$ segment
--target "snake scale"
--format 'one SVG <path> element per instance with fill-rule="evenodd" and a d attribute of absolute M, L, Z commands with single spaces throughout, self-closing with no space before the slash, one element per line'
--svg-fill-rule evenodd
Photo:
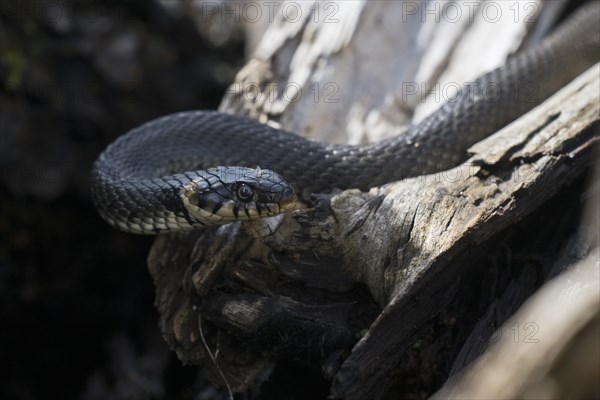
<path fill-rule="evenodd" d="M 306 200 L 309 194 L 349 188 L 367 189 L 411 176 L 437 171 L 454 166 L 466 158 L 466 149 L 516 119 L 550 96 L 600 59 L 600 4 L 594 0 L 578 10 L 538 46 L 510 57 L 504 65 L 482 76 L 462 90 L 460 98 L 448 102 L 437 111 L 399 136 L 366 145 L 339 145 L 312 141 L 249 119 L 212 111 L 194 111 L 172 114 L 153 120 L 133 129 L 108 146 L 95 163 L 92 173 L 92 196 L 101 216 L 114 227 L 131 233 L 152 234 L 168 231 L 179 231 L 278 214 L 292 208 L 297 196 Z M 494 96 L 488 95 L 493 85 Z"/>

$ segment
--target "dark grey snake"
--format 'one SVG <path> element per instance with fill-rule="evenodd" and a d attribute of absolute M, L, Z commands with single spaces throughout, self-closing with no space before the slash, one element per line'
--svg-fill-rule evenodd
<path fill-rule="evenodd" d="M 307 200 L 309 194 L 349 188 L 367 189 L 393 181 L 454 166 L 465 158 L 467 148 L 524 114 L 600 60 L 600 5 L 595 1 L 575 13 L 539 46 L 511 57 L 505 65 L 480 77 L 474 84 L 466 86 L 457 101 L 450 101 L 421 123 L 408 129 L 403 135 L 371 144 L 354 146 L 320 143 L 244 118 L 217 112 L 195 111 L 173 114 L 145 123 L 119 138 L 101 154 L 92 171 L 92 195 L 101 216 L 115 228 L 134 233 L 153 234 L 165 231 L 177 231 L 278 214 L 291 208 L 297 196 Z M 495 89 L 493 97 L 488 93 L 491 86 Z"/>

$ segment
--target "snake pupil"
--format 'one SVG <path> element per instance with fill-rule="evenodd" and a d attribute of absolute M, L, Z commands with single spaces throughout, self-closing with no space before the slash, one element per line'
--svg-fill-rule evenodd
<path fill-rule="evenodd" d="M 239 199 L 243 201 L 247 201 L 251 199 L 253 197 L 254 193 L 253 189 L 249 186 L 245 184 L 241 184 L 237 190 L 237 195 Z"/>

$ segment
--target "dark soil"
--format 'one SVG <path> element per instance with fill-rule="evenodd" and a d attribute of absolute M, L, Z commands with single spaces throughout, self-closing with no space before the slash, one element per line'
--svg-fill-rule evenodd
<path fill-rule="evenodd" d="M 8 0 L 0 5 L 0 319 L 2 325 L 0 339 L 0 399 L 58 399 L 146 399 L 150 398 L 217 399 L 225 397 L 201 378 L 197 367 L 183 367 L 161 339 L 154 307 L 154 289 L 146 268 L 146 257 L 153 238 L 118 233 L 99 219 L 89 197 L 88 177 L 93 161 L 108 143 L 130 128 L 158 116 L 187 109 L 215 109 L 237 70 L 243 65 L 243 42 L 239 32 L 231 31 L 226 40 L 216 44 L 205 38 L 188 17 L 172 15 L 153 2 L 115 1 L 56 2 Z"/>

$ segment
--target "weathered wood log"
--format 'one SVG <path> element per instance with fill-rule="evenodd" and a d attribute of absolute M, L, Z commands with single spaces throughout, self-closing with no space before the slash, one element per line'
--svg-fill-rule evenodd
<path fill-rule="evenodd" d="M 584 222 L 553 265 L 554 272 L 560 275 L 542 288 L 513 316 L 509 319 L 495 335 L 496 339 L 488 351 L 462 373 L 458 373 L 432 398 L 441 399 L 507 399 L 530 398 L 558 399 L 569 398 L 597 398 L 600 393 L 600 317 L 600 274 L 598 262 L 600 256 L 599 235 L 600 213 L 598 208 L 599 194 L 597 188 L 587 201 L 588 209 L 584 217 Z M 530 329 L 525 336 L 519 336 L 517 328 L 524 325 Z M 473 340 L 467 340 L 462 352 L 471 351 L 474 344 Z M 600 180 L 600 170 L 596 164 L 595 184 Z M 480 334 L 476 328 L 471 336 Z"/>
<path fill-rule="evenodd" d="M 470 254 L 481 252 L 494 236 L 526 217 L 563 187 L 579 177 L 589 164 L 592 144 L 598 140 L 598 65 L 551 99 L 504 130 L 472 148 L 472 158 L 452 170 L 398 182 L 363 193 L 355 190 L 315 196 L 310 207 L 289 215 L 242 226 L 238 224 L 208 231 L 158 237 L 149 256 L 149 267 L 157 287 L 157 301 L 164 338 L 184 362 L 203 365 L 213 382 L 223 385 L 223 374 L 232 390 L 243 391 L 265 378 L 280 357 L 288 357 L 313 367 L 320 365 L 325 375 L 333 380 L 332 395 L 345 398 L 383 398 L 395 382 L 396 368 L 419 334 L 457 294 L 461 274 L 468 269 Z M 307 7 L 294 24 L 279 19 L 269 30 L 222 104 L 223 111 L 239 113 L 323 140 L 361 142 L 400 133 L 402 126 L 434 109 L 421 100 L 439 77 L 450 83 L 458 70 L 458 82 L 470 79 L 501 62 L 509 51 L 516 49 L 526 30 L 525 19 L 506 25 L 515 40 L 496 46 L 496 64 L 482 65 L 482 57 L 468 57 L 451 44 L 471 40 L 470 46 L 481 49 L 493 45 L 477 40 L 486 19 L 475 13 L 474 22 L 441 23 L 405 8 L 406 4 L 387 2 L 341 4 L 335 25 L 314 19 L 318 12 L 323 20 L 328 10 Z M 412 98 L 406 97 L 408 83 L 420 82 Z M 465 68 L 453 68 L 459 59 Z M 369 328 L 353 349 L 352 345 Z"/>
<path fill-rule="evenodd" d="M 593 144 L 598 141 L 598 113 L 600 106 L 597 89 L 600 84 L 598 64 L 546 103 L 508 127 L 472 149 L 475 154 L 468 162 L 445 174 L 413 179 L 389 185 L 363 196 L 363 210 L 340 199 L 332 202 L 332 209 L 340 235 L 340 253 L 352 261 L 349 267 L 354 276 L 366 283 L 374 297 L 387 307 L 343 365 L 334 382 L 334 393 L 340 397 L 361 399 L 368 394 L 381 393 L 385 385 L 387 371 L 391 370 L 414 340 L 414 334 L 436 313 L 436 306 L 448 301 L 454 280 L 461 275 L 461 265 L 451 262 L 471 248 L 484 243 L 506 227 L 519 221 L 555 194 L 559 188 L 572 181 L 589 165 Z M 377 208 L 366 219 L 364 210 L 375 196 L 384 196 Z M 374 231 L 387 240 L 358 244 L 367 233 Z M 430 299 L 414 304 L 415 297 Z"/>

